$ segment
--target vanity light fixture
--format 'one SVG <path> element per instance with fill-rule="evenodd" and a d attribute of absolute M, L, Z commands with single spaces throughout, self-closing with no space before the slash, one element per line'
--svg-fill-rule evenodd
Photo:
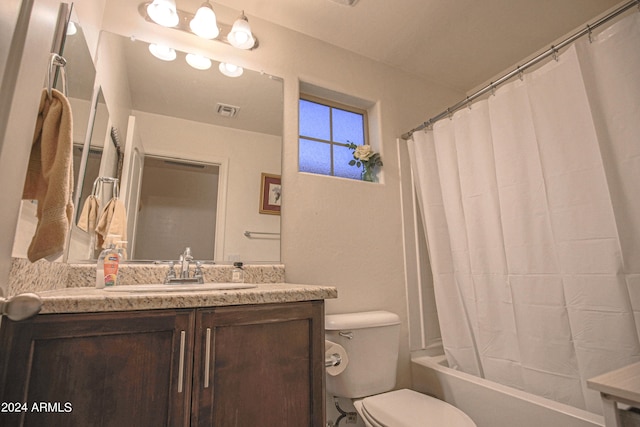
<path fill-rule="evenodd" d="M 198 70 L 206 70 L 211 67 L 212 63 L 210 59 L 201 55 L 200 55 L 190 53 L 186 55 L 186 62 L 192 67 Z"/>
<path fill-rule="evenodd" d="M 152 0 L 154 1 L 147 6 L 146 11 L 149 17 L 158 24 L 167 27 L 175 27 L 180 21 L 177 11 L 176 5 L 174 0 Z"/>
<path fill-rule="evenodd" d="M 243 68 L 229 63 L 220 63 L 219 66 L 219 71 L 226 76 L 231 77 L 238 77 L 242 75 L 243 73 Z"/>
<path fill-rule="evenodd" d="M 235 21 L 229 34 L 228 33 L 227 39 L 232 46 L 242 49 L 250 49 L 255 45 L 255 40 L 252 34 L 247 17 L 245 16 L 243 11 L 240 17 Z"/>
<path fill-rule="evenodd" d="M 208 0 L 201 4 L 195 14 L 190 13 L 176 8 L 175 0 L 149 0 L 138 5 L 139 13 L 147 22 L 151 22 L 180 31 L 194 34 L 202 38 L 224 43 L 245 50 L 252 50 L 257 48 L 259 44 L 258 40 L 252 32 L 248 20 L 243 11 L 238 19 L 231 25 L 218 22 L 212 6 Z"/>
<path fill-rule="evenodd" d="M 207 39 L 215 39 L 219 34 L 219 29 L 218 29 L 216 16 L 210 3 L 208 2 L 203 3 L 197 11 L 193 19 L 191 20 L 189 25 L 191 30 L 200 37 Z"/>
<path fill-rule="evenodd" d="M 177 55 L 175 49 L 162 45 L 160 45 L 153 43 L 149 45 L 149 50 L 155 57 L 164 61 L 171 61 L 175 60 Z"/>

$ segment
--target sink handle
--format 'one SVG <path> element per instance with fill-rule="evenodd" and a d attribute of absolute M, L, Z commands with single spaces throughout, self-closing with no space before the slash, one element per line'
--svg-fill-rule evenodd
<path fill-rule="evenodd" d="M 171 261 L 169 263 L 169 268 L 165 277 L 164 283 L 169 283 L 171 280 L 176 278 L 176 273 L 174 267 L 174 263 L 175 262 Z"/>
<path fill-rule="evenodd" d="M 204 283 L 204 278 L 202 268 L 202 263 L 201 261 L 197 261 L 196 264 L 196 269 L 194 273 L 194 276 L 200 284 Z"/>

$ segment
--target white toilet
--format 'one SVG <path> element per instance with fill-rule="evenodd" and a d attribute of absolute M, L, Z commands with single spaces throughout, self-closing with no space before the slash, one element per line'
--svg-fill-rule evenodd
<path fill-rule="evenodd" d="M 475 423 L 464 412 L 445 402 L 427 395 L 406 389 L 391 391 L 395 385 L 399 343 L 400 321 L 396 314 L 384 311 L 365 312 L 330 315 L 325 316 L 325 333 L 326 339 L 341 345 L 345 349 L 348 359 L 348 363 L 344 371 L 335 376 L 327 375 L 326 388 L 330 395 L 353 399 L 354 406 L 367 427 L 475 427 Z"/>

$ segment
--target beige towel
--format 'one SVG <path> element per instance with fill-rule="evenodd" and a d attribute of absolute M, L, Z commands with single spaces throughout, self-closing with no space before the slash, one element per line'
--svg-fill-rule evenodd
<path fill-rule="evenodd" d="M 46 88 L 42 93 L 39 110 L 23 193 L 23 199 L 37 200 L 37 214 L 38 222 L 34 236 L 27 252 L 28 259 L 32 262 L 42 258 L 53 260 L 63 253 L 67 235 L 73 214 L 73 204 L 71 200 L 73 189 L 72 131 L 73 123 L 70 104 L 62 92 L 52 89 L 52 99 L 48 99 Z"/>
<path fill-rule="evenodd" d="M 100 200 L 95 195 L 90 195 L 86 199 L 77 224 L 79 228 L 86 232 L 95 233 L 96 228 L 100 209 Z"/>
<path fill-rule="evenodd" d="M 98 248 L 106 248 L 109 244 L 114 242 L 107 241 L 107 235 L 115 235 L 120 236 L 119 240 L 123 241 L 127 241 L 127 216 L 124 204 L 119 198 L 112 198 L 105 207 L 97 223 L 96 228 L 97 239 L 96 244 Z"/>

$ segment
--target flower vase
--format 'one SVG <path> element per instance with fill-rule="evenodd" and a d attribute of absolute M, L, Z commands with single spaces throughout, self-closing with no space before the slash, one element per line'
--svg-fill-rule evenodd
<path fill-rule="evenodd" d="M 364 181 L 371 182 L 375 182 L 375 173 L 370 165 L 366 164 L 363 163 L 363 168 L 361 176 L 361 179 Z"/>

